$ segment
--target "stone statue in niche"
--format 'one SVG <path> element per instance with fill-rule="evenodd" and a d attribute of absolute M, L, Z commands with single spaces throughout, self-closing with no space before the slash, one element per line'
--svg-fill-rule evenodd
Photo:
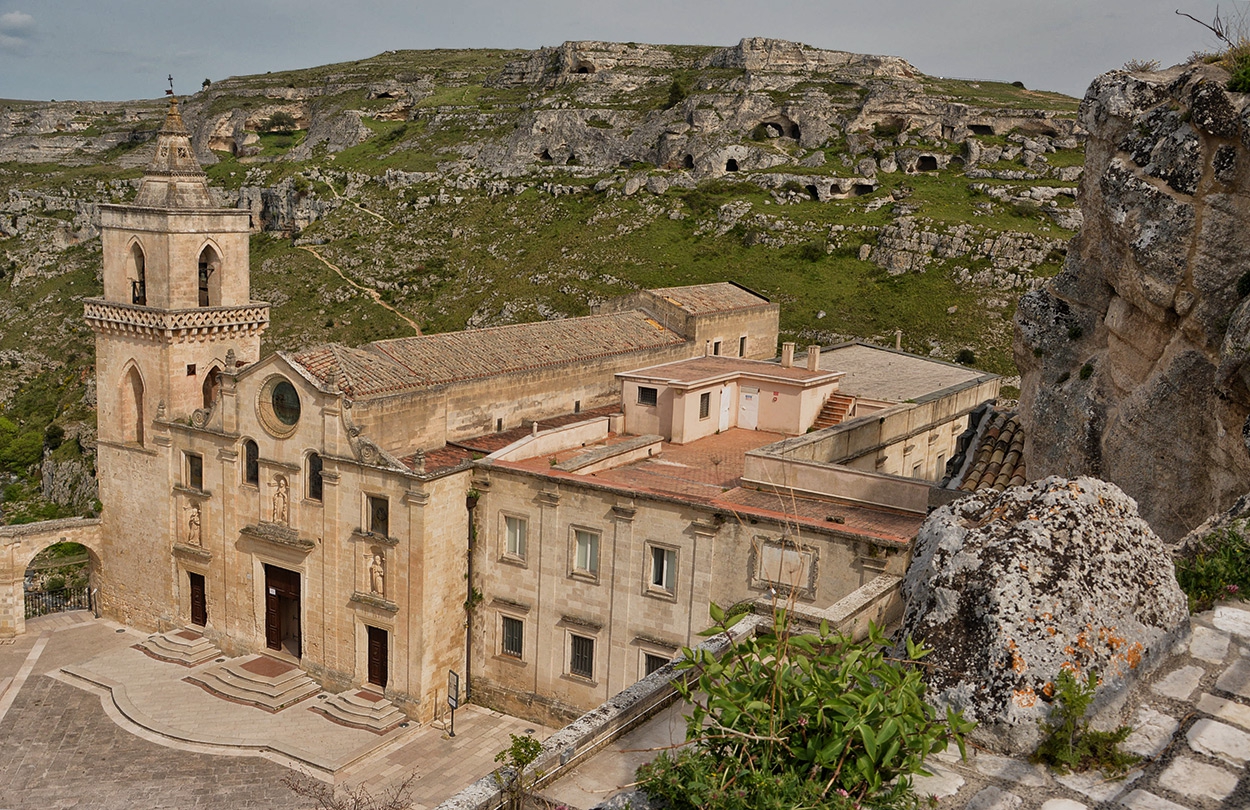
<path fill-rule="evenodd" d="M 186 543 L 195 546 L 202 546 L 202 535 L 201 528 L 202 522 L 201 509 L 200 505 L 194 503 L 185 508 L 188 514 L 188 521 L 186 537 Z"/>
<path fill-rule="evenodd" d="M 369 566 L 370 582 L 371 592 L 379 596 L 385 596 L 385 564 L 381 553 L 374 553 Z"/>
<path fill-rule="evenodd" d="M 272 506 L 271 519 L 274 524 L 289 525 L 289 487 L 286 477 L 278 475 L 272 485 L 275 489 L 272 500 Z"/>

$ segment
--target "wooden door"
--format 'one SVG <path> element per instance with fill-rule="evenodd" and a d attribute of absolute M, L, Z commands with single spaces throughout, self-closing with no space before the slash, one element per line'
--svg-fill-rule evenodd
<path fill-rule="evenodd" d="M 205 582 L 203 575 L 189 572 L 190 598 L 190 607 L 191 623 L 200 626 L 206 626 L 207 620 Z"/>
<path fill-rule="evenodd" d="M 368 626 L 367 630 L 368 638 L 368 683 L 384 688 L 387 684 L 388 676 L 388 632 L 384 629 Z"/>

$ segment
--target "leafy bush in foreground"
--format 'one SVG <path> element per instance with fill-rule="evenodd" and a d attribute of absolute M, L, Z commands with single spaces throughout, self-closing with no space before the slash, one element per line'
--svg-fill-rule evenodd
<path fill-rule="evenodd" d="M 907 641 L 907 660 L 888 659 L 881 630 L 872 626 L 867 640 L 858 643 L 821 625 L 818 633 L 791 634 L 786 612 L 778 610 L 770 633 L 741 640 L 718 661 L 709 651 L 686 649 L 678 670 L 694 670 L 694 677 L 677 685 L 682 696 L 693 708 L 687 719 L 687 740 L 694 744 L 676 755 L 664 754 L 638 771 L 639 785 L 651 795 L 665 798 L 675 810 L 728 810 L 835 807 L 868 803 L 877 808 L 915 807 L 918 801 L 911 789 L 911 774 L 924 774 L 924 759 L 954 741 L 963 752 L 963 736 L 973 725 L 949 709 L 944 719 L 923 699 L 925 687 L 916 664 L 928 651 Z M 726 629 L 723 611 L 713 605 L 712 616 L 720 630 Z"/>

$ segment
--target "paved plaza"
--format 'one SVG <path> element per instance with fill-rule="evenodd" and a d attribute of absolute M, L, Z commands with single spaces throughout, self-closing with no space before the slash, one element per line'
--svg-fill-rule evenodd
<path fill-rule="evenodd" d="M 80 611 L 30 620 L 25 636 L 0 642 L 0 808 L 293 808 L 306 806 L 281 781 L 292 773 L 340 785 L 363 785 L 376 795 L 415 773 L 410 792 L 414 808 L 430 808 L 493 769 L 495 753 L 508 745 L 509 733 L 531 733 L 543 739 L 551 730 L 471 705 L 457 711 L 455 739 L 447 737 L 441 726 L 412 727 L 386 736 L 338 725 L 307 709 L 315 697 L 273 714 L 220 699 L 183 680 L 191 669 L 150 658 L 131 647 L 147 635 Z M 120 695 L 61 672 L 62 667 L 109 677 L 128 687 Z"/>

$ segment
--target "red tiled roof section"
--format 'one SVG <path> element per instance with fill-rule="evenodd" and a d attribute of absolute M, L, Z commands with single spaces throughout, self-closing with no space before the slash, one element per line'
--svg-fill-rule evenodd
<path fill-rule="evenodd" d="M 964 492 L 988 490 L 1001 491 L 1008 487 L 1023 485 L 1026 481 L 1026 471 L 1023 457 L 1024 433 L 1017 413 L 995 412 L 973 457 L 973 462 L 958 489 Z"/>
<path fill-rule="evenodd" d="M 425 451 L 424 468 L 424 473 L 436 473 L 440 471 L 453 468 L 473 459 L 476 453 L 469 449 L 452 445 L 448 445 L 434 450 Z M 417 454 L 414 453 L 399 459 L 403 464 L 414 471 L 417 469 Z"/>
<path fill-rule="evenodd" d="M 726 282 L 707 284 L 665 288 L 649 290 L 654 294 L 665 299 L 692 314 L 699 314 L 755 307 L 768 306 L 769 302 L 761 296 L 737 285 Z"/>
<path fill-rule="evenodd" d="M 385 356 L 363 349 L 350 348 L 337 344 L 328 344 L 309 348 L 293 355 L 290 359 L 302 366 L 313 376 L 323 384 L 328 384 L 332 374 L 338 373 L 338 388 L 351 396 L 366 396 L 401 391 L 420 383 L 409 370 L 397 364 Z"/>
<path fill-rule="evenodd" d="M 384 353 L 430 385 L 486 377 L 517 371 L 554 366 L 600 357 L 625 354 L 684 342 L 684 337 L 666 328 L 639 310 L 626 312 L 397 339 L 371 344 L 371 348 Z"/>
<path fill-rule="evenodd" d="M 379 341 L 358 349 L 331 344 L 309 348 L 289 357 L 325 385 L 337 371 L 339 388 L 354 397 L 381 395 L 428 386 L 619 355 L 684 343 L 686 338 L 656 322 L 639 309 L 625 312 Z"/>

